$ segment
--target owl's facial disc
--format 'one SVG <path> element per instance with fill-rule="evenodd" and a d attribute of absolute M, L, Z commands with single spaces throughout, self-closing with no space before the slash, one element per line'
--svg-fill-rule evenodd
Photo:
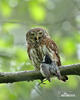
<path fill-rule="evenodd" d="M 42 40 L 46 34 L 46 31 L 44 29 L 40 28 L 34 28 L 32 29 L 27 32 L 26 39 L 29 43 L 33 44 L 37 44 L 41 43 Z"/>
<path fill-rule="evenodd" d="M 37 31 L 39 32 L 36 32 L 36 37 L 34 37 L 34 38 L 36 42 L 40 42 L 43 37 L 43 34 L 45 34 L 41 31 Z"/>
<path fill-rule="evenodd" d="M 30 37 L 31 42 L 34 43 L 39 43 L 42 39 L 44 35 L 45 34 L 41 31 L 33 31 L 29 34 L 31 34 Z"/>

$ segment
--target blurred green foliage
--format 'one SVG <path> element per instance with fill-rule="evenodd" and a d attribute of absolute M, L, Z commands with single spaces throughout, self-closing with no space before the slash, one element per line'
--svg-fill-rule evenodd
<path fill-rule="evenodd" d="M 31 63 L 29 59 L 27 54 L 25 37 L 26 35 L 26 31 L 31 28 L 35 26 L 38 26 L 46 28 L 48 31 L 53 40 L 57 43 L 59 50 L 61 58 L 62 64 L 65 65 L 79 63 L 80 61 L 80 13 L 80 1 L 78 0 L 0 0 L 0 71 L 3 72 L 10 72 L 26 70 L 34 70 L 34 68 Z M 37 82 L 41 82 L 39 81 L 36 81 L 32 82 L 22 82 L 10 84 L 0 84 L 0 100 L 26 100 L 36 97 L 37 94 L 33 91 L 37 89 L 35 87 Z M 53 98 L 53 95 L 56 100 L 57 95 L 60 96 L 62 95 L 57 93 L 59 92 L 63 93 L 66 92 L 70 92 L 70 91 L 77 96 L 79 96 L 80 89 L 79 85 L 80 79 L 78 76 L 69 76 L 69 80 L 65 83 L 64 83 L 60 81 L 55 78 L 53 78 L 51 83 L 50 84 L 47 80 L 45 83 L 47 84 L 41 84 L 42 98 L 46 97 L 46 94 Z M 50 93 L 53 93 L 51 96 Z M 42 100 L 41 98 L 37 98 Z M 45 99 L 48 100 L 48 99 L 49 98 Z M 46 92 L 47 90 L 47 94 Z M 44 97 L 43 95 L 44 93 Z"/>

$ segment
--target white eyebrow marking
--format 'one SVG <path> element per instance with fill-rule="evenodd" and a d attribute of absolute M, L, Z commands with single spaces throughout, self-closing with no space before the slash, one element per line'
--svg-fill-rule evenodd
<path fill-rule="evenodd" d="M 35 32 L 31 31 L 31 34 Z"/>
<path fill-rule="evenodd" d="M 38 33 L 42 32 L 41 29 Z"/>

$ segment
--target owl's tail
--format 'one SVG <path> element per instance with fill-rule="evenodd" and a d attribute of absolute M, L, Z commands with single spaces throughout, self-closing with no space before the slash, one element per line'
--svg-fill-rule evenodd
<path fill-rule="evenodd" d="M 66 76 L 62 76 L 61 79 L 62 81 L 66 82 L 68 79 L 68 77 Z"/>

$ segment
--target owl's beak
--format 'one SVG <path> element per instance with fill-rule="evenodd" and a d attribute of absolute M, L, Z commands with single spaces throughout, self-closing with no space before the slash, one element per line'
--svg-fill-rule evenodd
<path fill-rule="evenodd" d="M 38 35 L 36 35 L 35 40 L 37 42 L 39 42 L 39 38 Z"/>
<path fill-rule="evenodd" d="M 39 38 L 40 37 L 36 36 L 36 42 L 39 42 Z"/>
<path fill-rule="evenodd" d="M 36 38 L 38 42 L 39 37 L 37 35 Z"/>

